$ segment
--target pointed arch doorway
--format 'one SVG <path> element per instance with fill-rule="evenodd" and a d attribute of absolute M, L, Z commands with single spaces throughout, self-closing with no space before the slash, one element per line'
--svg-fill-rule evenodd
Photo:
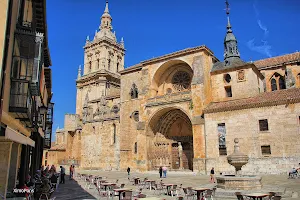
<path fill-rule="evenodd" d="M 192 126 L 191 122 L 189 118 L 184 112 L 179 109 L 173 108 L 168 108 L 160 111 L 155 114 L 151 119 L 148 125 L 148 152 L 149 170 L 155 170 L 161 166 L 166 166 L 170 169 L 177 170 L 193 170 L 193 135 Z"/>

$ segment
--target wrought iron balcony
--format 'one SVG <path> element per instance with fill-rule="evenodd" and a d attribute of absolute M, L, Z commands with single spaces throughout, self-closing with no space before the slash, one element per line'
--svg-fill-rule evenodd
<path fill-rule="evenodd" d="M 17 119 L 18 119 L 25 125 L 29 128 L 33 128 L 34 126 L 33 119 L 35 111 L 34 112 L 35 107 L 30 90 L 30 85 L 28 80 L 20 79 L 11 79 L 11 85 L 10 98 L 9 111 L 14 114 Z"/>
<path fill-rule="evenodd" d="M 47 124 L 53 124 L 53 113 L 54 103 L 49 103 L 48 106 L 47 114 L 46 121 Z"/>
<path fill-rule="evenodd" d="M 46 124 L 46 127 L 44 139 L 44 149 L 49 149 L 51 148 L 51 144 L 52 130 L 52 124 Z"/>
<path fill-rule="evenodd" d="M 28 31 L 24 29 L 18 28 L 15 33 L 15 44 L 13 58 L 14 62 L 12 68 L 12 78 L 17 79 L 25 79 L 30 80 L 31 92 L 33 96 L 40 96 L 40 80 L 41 72 L 43 61 L 43 34 L 36 32 Z"/>

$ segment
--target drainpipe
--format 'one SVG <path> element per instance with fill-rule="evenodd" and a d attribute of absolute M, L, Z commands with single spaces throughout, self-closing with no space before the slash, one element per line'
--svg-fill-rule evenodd
<path fill-rule="evenodd" d="M 0 75 L 0 101 L 1 99 L 0 106 L 0 123 L 1 121 L 3 105 L 3 97 L 5 81 L 6 77 L 6 72 L 5 74 L 6 69 L 8 53 L 10 37 L 11 33 L 11 19 L 13 2 L 12 0 L 8 0 L 8 5 L 7 16 L 6 27 L 5 36 L 4 47 L 2 65 L 2 69 Z"/>

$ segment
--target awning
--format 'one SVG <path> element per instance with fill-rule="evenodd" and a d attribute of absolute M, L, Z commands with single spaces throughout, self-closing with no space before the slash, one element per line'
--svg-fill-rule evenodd
<path fill-rule="evenodd" d="M 23 135 L 19 133 L 13 129 L 9 127 L 6 127 L 5 136 L 5 138 L 21 144 L 33 146 L 31 147 L 35 147 L 35 141 L 34 141 L 30 138 Z"/>

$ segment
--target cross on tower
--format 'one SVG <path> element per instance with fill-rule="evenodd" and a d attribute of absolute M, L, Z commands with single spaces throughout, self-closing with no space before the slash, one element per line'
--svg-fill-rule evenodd
<path fill-rule="evenodd" d="M 226 9 L 226 14 L 229 15 L 230 7 L 229 9 L 229 4 L 228 0 L 225 1 L 226 7 L 225 11 Z"/>

